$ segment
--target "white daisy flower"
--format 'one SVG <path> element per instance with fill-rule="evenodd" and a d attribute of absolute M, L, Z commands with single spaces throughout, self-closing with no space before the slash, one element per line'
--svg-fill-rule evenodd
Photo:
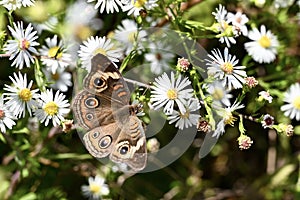
<path fill-rule="evenodd" d="M 284 113 L 284 115 L 292 119 L 294 119 L 294 118 L 298 121 L 300 121 L 300 84 L 298 83 L 294 83 L 296 84 L 291 85 L 287 92 L 285 93 L 283 101 L 288 103 L 282 106 L 281 105 L 281 109 Z"/>
<path fill-rule="evenodd" d="M 105 37 L 99 37 L 97 36 L 95 37 L 92 36 L 82 43 L 84 44 L 80 46 L 80 50 L 78 51 L 80 59 L 82 62 L 82 67 L 86 69 L 89 73 L 91 69 L 91 60 L 96 54 L 100 53 L 106 56 L 113 62 L 119 62 L 119 59 L 122 55 L 122 50 L 118 48 L 112 43 L 110 39 L 108 39 L 104 36 Z"/>
<path fill-rule="evenodd" d="M 186 111 L 185 105 L 187 100 L 191 98 L 194 95 L 192 94 L 193 90 L 192 88 L 186 88 L 191 85 L 191 83 L 188 79 L 187 77 L 183 78 L 182 78 L 180 74 L 175 80 L 175 76 L 173 72 L 171 72 L 171 79 L 169 79 L 168 75 L 165 73 L 159 77 L 154 79 L 156 80 L 155 81 L 151 87 L 152 91 L 151 92 L 151 99 L 152 105 L 156 110 L 164 106 L 164 107 L 163 111 L 168 114 L 173 113 L 174 106 L 175 102 L 181 113 L 185 113 Z"/>
<path fill-rule="evenodd" d="M 88 178 L 89 185 L 85 185 L 81 186 L 81 190 L 84 196 L 89 198 L 90 199 L 94 200 L 101 199 L 101 196 L 105 196 L 109 194 L 109 188 L 107 184 L 105 184 L 105 180 L 104 178 L 97 175 L 95 178 L 91 177 Z"/>
<path fill-rule="evenodd" d="M 35 40 L 39 37 L 34 34 L 38 33 L 36 31 L 32 31 L 33 29 L 32 25 L 30 23 L 24 31 L 23 26 L 23 22 L 17 22 L 17 24 L 13 22 L 13 28 L 9 26 L 8 27 L 14 39 L 12 40 L 8 40 L 6 45 L 3 48 L 6 53 L 10 55 L 9 60 L 15 59 L 13 60 L 12 66 L 16 65 L 17 68 L 22 69 L 25 61 L 26 67 L 30 67 L 30 62 L 34 63 L 34 59 L 30 52 L 36 54 L 38 54 L 37 50 L 33 47 L 39 45 L 39 43 L 35 41 Z"/>
<path fill-rule="evenodd" d="M 94 30 L 98 30 L 103 26 L 103 22 L 100 18 L 96 18 L 98 12 L 94 9 L 93 5 L 89 4 L 84 0 L 78 0 L 80 1 L 76 1 L 69 6 L 66 11 L 66 15 L 64 20 L 65 22 L 64 27 L 65 25 L 64 33 L 65 37 L 63 38 L 67 38 L 66 43 L 69 39 L 71 44 L 78 38 L 75 37 L 82 38 L 87 38 L 86 33 L 90 31 L 90 29 Z M 73 46 L 69 45 L 74 48 L 74 44 Z"/>
<path fill-rule="evenodd" d="M 171 124 L 175 122 L 175 127 L 177 127 L 182 130 L 185 128 L 188 128 L 194 125 L 198 125 L 197 124 L 199 120 L 200 116 L 199 114 L 193 114 L 192 112 L 199 110 L 201 106 L 200 105 L 199 100 L 194 98 L 190 98 L 192 99 L 189 99 L 186 105 L 185 104 L 186 111 L 183 113 L 173 110 L 173 113 L 168 116 L 169 124 Z"/>
<path fill-rule="evenodd" d="M 105 9 L 105 11 L 109 14 L 110 13 L 119 12 L 119 6 L 122 7 L 123 5 L 122 0 L 87 0 L 88 3 L 92 2 L 97 1 L 96 5 L 94 7 L 95 9 L 99 9 L 100 13 L 103 13 Z"/>
<path fill-rule="evenodd" d="M 147 53 L 145 54 L 145 58 L 149 63 L 150 61 L 151 71 L 155 74 L 161 74 L 164 70 L 169 68 L 169 63 L 174 57 L 175 56 L 172 52 L 171 46 L 166 46 L 165 44 L 161 43 L 151 43 L 148 48 L 149 48 L 149 53 Z"/>
<path fill-rule="evenodd" d="M 39 98 L 38 89 L 31 90 L 32 84 L 33 86 L 33 81 L 31 80 L 27 85 L 27 76 L 25 73 L 24 77 L 19 71 L 19 74 L 14 73 L 14 78 L 10 76 L 9 77 L 11 80 L 13 84 L 12 86 L 8 85 L 5 84 L 5 88 L 3 89 L 7 91 L 7 92 L 3 94 L 6 96 L 4 100 L 8 100 L 6 104 L 16 117 L 20 118 L 21 117 L 25 117 L 25 112 L 26 108 L 28 112 L 31 117 L 32 113 L 32 108 L 33 110 L 37 108 L 37 99 Z"/>
<path fill-rule="evenodd" d="M 239 60 L 234 56 L 233 56 L 228 52 L 228 48 L 225 48 L 224 53 L 224 59 L 219 49 L 215 49 L 211 51 L 212 55 L 209 54 L 208 57 L 211 59 L 204 59 L 208 62 L 205 64 L 211 67 L 208 67 L 208 74 L 214 76 L 217 80 L 221 80 L 224 87 L 228 88 L 230 91 L 233 87 L 234 89 L 241 88 L 242 88 L 244 83 L 245 83 L 245 79 L 244 79 L 247 75 L 245 71 L 243 69 L 247 68 L 244 66 L 236 66 Z"/>
<path fill-rule="evenodd" d="M 47 89 L 46 91 L 41 93 L 40 98 L 41 99 L 40 106 L 35 112 L 35 116 L 39 119 L 41 123 L 45 122 L 45 126 L 47 126 L 48 125 L 50 120 L 52 120 L 53 126 L 57 126 L 61 123 L 60 122 L 64 120 L 64 115 L 68 114 L 70 110 L 69 108 L 70 104 L 69 105 L 68 100 L 65 100 L 65 95 L 64 95 L 58 91 L 56 92 L 54 98 L 52 89 L 50 90 Z"/>
<path fill-rule="evenodd" d="M 211 84 L 208 85 L 207 91 L 212 97 L 214 101 L 218 103 L 222 103 L 226 106 L 230 106 L 230 101 L 229 99 L 233 97 L 232 95 L 228 93 L 229 92 L 225 90 L 224 86 L 222 86 L 222 83 L 218 81 L 216 81 Z"/>
<path fill-rule="evenodd" d="M 227 20 L 229 23 L 233 23 L 231 24 L 236 27 L 236 29 L 240 31 L 245 37 L 248 33 L 248 30 L 246 24 L 249 20 L 247 16 L 241 12 L 239 11 L 235 14 L 234 14 L 230 12 L 227 13 Z"/>
<path fill-rule="evenodd" d="M 46 41 L 46 45 L 43 45 L 40 51 L 41 58 L 42 64 L 46 65 L 49 71 L 50 71 L 54 74 L 55 74 L 57 69 L 60 68 L 65 68 L 70 64 L 71 60 L 71 55 L 67 53 L 66 54 L 66 49 L 64 49 L 62 41 L 58 42 L 57 35 L 54 35 L 52 39 L 50 38 L 46 38 L 45 43 Z"/>
<path fill-rule="evenodd" d="M 52 73 L 47 70 L 43 70 L 44 74 L 46 75 L 47 79 L 51 84 L 50 83 L 50 87 L 56 90 L 59 90 L 63 92 L 67 92 L 68 91 L 68 87 L 72 86 L 71 78 L 72 78 L 71 74 L 68 72 L 64 71 L 64 69 L 60 68 L 58 68 L 55 74 Z"/>
<path fill-rule="evenodd" d="M 10 11 L 14 10 L 19 9 L 23 6 L 24 7 L 28 7 L 34 5 L 35 0 L 1 0 L 0 3 L 0 5 L 4 6 L 4 7 Z"/>
<path fill-rule="evenodd" d="M 8 129 L 12 129 L 12 125 L 13 126 L 17 124 L 13 121 L 15 119 L 12 113 L 11 112 L 4 103 L 3 99 L 3 95 L 1 95 L 0 98 L 0 131 L 3 133 L 7 132 L 6 131 L 6 126 Z"/>
<path fill-rule="evenodd" d="M 114 39 L 120 42 L 124 50 L 126 55 L 128 55 L 133 48 L 135 44 L 140 45 L 140 41 L 147 35 L 146 32 L 142 30 L 140 31 L 136 22 L 132 20 L 126 19 L 124 20 L 122 20 L 121 25 L 118 26 L 116 30 L 114 35 Z M 138 46 L 139 49 L 140 46 Z"/>
<path fill-rule="evenodd" d="M 150 10 L 158 5 L 156 4 L 157 0 L 123 0 L 124 4 L 125 4 L 122 8 L 122 9 L 124 12 L 128 12 L 128 15 L 134 14 L 132 15 L 136 16 L 140 15 L 140 11 L 143 9 Z"/>
<path fill-rule="evenodd" d="M 235 101 L 232 106 L 229 106 L 225 108 L 221 107 L 216 107 L 214 108 L 219 116 L 222 117 L 222 118 L 217 125 L 217 127 L 212 136 L 215 137 L 219 138 L 224 132 L 225 134 L 225 127 L 227 124 L 233 126 L 235 121 L 236 121 L 236 117 L 233 116 L 233 112 L 238 109 L 244 108 L 244 105 L 240 104 L 239 102 Z"/>
<path fill-rule="evenodd" d="M 228 32 L 228 28 L 231 28 L 231 32 L 235 32 L 234 27 L 229 26 L 229 22 L 227 18 L 227 11 L 223 5 L 219 4 L 219 8 L 216 8 L 216 12 L 212 12 L 212 15 L 214 15 L 216 20 L 217 20 L 218 24 L 218 29 L 220 32 L 220 34 L 225 34 L 223 33 Z M 232 37 L 223 36 L 218 40 L 222 43 L 226 42 L 227 47 L 229 47 L 231 46 L 230 43 L 235 44 L 236 42 L 236 40 Z"/>
<path fill-rule="evenodd" d="M 263 24 L 260 28 L 260 31 L 256 28 L 250 31 L 248 35 L 249 39 L 253 40 L 253 41 L 245 43 L 245 48 L 249 55 L 256 61 L 260 63 L 269 63 L 275 60 L 277 52 L 277 48 L 279 45 L 279 43 L 275 35 L 272 34 L 270 30 L 267 31 L 265 26 Z"/>

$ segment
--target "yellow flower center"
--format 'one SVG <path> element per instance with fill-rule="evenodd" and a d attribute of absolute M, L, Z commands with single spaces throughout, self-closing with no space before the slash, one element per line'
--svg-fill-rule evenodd
<path fill-rule="evenodd" d="M 177 99 L 178 95 L 177 91 L 174 89 L 169 89 L 167 92 L 167 97 L 172 100 Z"/>
<path fill-rule="evenodd" d="M 224 124 L 228 124 L 229 125 L 234 126 L 234 122 L 235 122 L 237 118 L 233 116 L 231 112 L 226 112 L 225 115 L 224 120 Z"/>
<path fill-rule="evenodd" d="M 271 41 L 269 37 L 265 35 L 261 37 L 258 42 L 259 42 L 260 45 L 265 48 L 269 48 L 271 45 Z"/>
<path fill-rule="evenodd" d="M 52 79 L 56 81 L 59 80 L 60 77 L 58 73 L 54 73 L 56 74 L 51 74 Z"/>
<path fill-rule="evenodd" d="M 221 68 L 225 73 L 230 74 L 233 72 L 233 65 L 231 63 L 227 62 L 225 63 L 222 65 L 221 64 Z"/>
<path fill-rule="evenodd" d="M 24 39 L 22 39 L 21 41 L 20 39 L 19 46 L 22 50 L 25 50 L 29 48 L 30 46 L 30 42 L 28 40 Z"/>
<path fill-rule="evenodd" d="M 5 116 L 5 112 L 2 110 L 0 110 L 0 119 L 3 119 Z"/>
<path fill-rule="evenodd" d="M 44 108 L 43 108 L 46 113 L 51 116 L 52 116 L 58 113 L 58 106 L 55 102 L 51 101 L 49 102 L 46 104 L 45 104 Z"/>
<path fill-rule="evenodd" d="M 294 99 L 292 103 L 293 105 L 296 109 L 300 110 L 300 95 L 298 96 Z"/>
<path fill-rule="evenodd" d="M 89 185 L 89 188 L 92 193 L 95 194 L 99 193 L 101 189 L 101 186 L 98 184 L 93 183 Z"/>
<path fill-rule="evenodd" d="M 147 0 L 132 0 L 132 4 L 136 7 L 139 8 L 143 7 Z"/>
<path fill-rule="evenodd" d="M 225 22 L 227 21 L 222 21 L 221 23 L 221 27 L 224 32 L 229 26 L 228 23 Z"/>
<path fill-rule="evenodd" d="M 21 92 L 20 90 L 18 94 L 20 99 L 21 99 L 26 102 L 30 100 L 31 100 L 32 96 L 32 95 L 31 91 L 27 88 L 22 89 Z"/>
<path fill-rule="evenodd" d="M 62 56 L 62 52 L 60 52 L 60 48 L 57 46 L 50 48 L 48 52 L 48 57 L 53 58 L 61 58 Z"/>
<path fill-rule="evenodd" d="M 212 97 L 216 100 L 220 100 L 224 97 L 224 93 L 222 89 L 218 88 L 217 87 L 214 91 L 214 94 L 213 92 Z"/>
<path fill-rule="evenodd" d="M 183 119 L 188 119 L 189 117 L 190 112 L 188 111 L 184 112 L 186 113 L 180 113 L 180 117 Z"/>
<path fill-rule="evenodd" d="M 102 49 L 104 48 L 101 48 L 97 49 L 94 53 L 95 55 L 99 53 L 105 56 L 107 55 L 106 50 Z"/>

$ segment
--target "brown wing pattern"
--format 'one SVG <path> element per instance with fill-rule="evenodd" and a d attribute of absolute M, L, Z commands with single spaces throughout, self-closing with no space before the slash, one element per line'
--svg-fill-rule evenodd
<path fill-rule="evenodd" d="M 95 157 L 100 158 L 110 155 L 111 160 L 118 163 L 125 163 L 135 171 L 138 171 L 144 168 L 146 164 L 146 141 L 144 131 L 140 120 L 134 115 L 132 115 L 132 106 L 129 106 L 130 92 L 123 78 L 120 73 L 108 58 L 98 53 L 92 60 L 92 68 L 90 73 L 84 78 L 84 89 L 74 98 L 73 105 L 74 118 L 79 126 L 87 130 L 82 138 L 89 153 Z"/>
<path fill-rule="evenodd" d="M 110 155 L 110 159 L 115 162 L 120 163 L 125 163 L 134 170 L 137 171 L 141 170 L 145 167 L 146 163 L 147 156 L 146 151 L 146 140 L 143 128 L 140 120 L 135 116 L 129 116 L 128 124 L 123 127 L 119 135 Z"/>
<path fill-rule="evenodd" d="M 105 98 L 101 98 L 101 96 L 97 96 L 88 92 L 88 91 L 83 90 L 76 96 L 73 103 L 73 107 L 74 117 L 76 121 L 77 124 L 81 127 L 87 130 L 88 130 L 92 129 L 101 125 L 104 125 L 115 122 L 112 112 L 111 106 L 111 102 Z"/>

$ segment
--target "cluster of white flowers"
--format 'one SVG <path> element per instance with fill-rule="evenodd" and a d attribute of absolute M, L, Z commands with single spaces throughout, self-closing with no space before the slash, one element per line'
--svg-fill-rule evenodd
<path fill-rule="evenodd" d="M 129 0 L 87 0 L 87 2 L 94 2 L 96 1 L 95 8 L 95 9 L 99 9 L 100 13 L 104 13 L 105 12 L 109 14 L 110 13 L 116 13 L 122 11 L 122 12 L 126 12 L 129 14 L 127 15 L 132 15 L 137 16 L 142 9 L 146 9 L 149 10 L 157 6 L 156 2 L 158 1 L 156 0 L 134 0 L 136 1 Z"/>
<path fill-rule="evenodd" d="M 57 91 L 53 97 L 53 91 L 48 89 L 46 91 L 39 93 L 39 89 L 32 89 L 33 81 L 30 81 L 27 85 L 27 74 L 22 75 L 20 72 L 18 74 L 14 73 L 14 77 L 9 77 L 13 84 L 11 85 L 5 85 L 4 91 L 6 91 L 1 98 L 3 98 L 2 103 L 3 108 L 0 109 L 6 114 L 3 115 L 4 119 L 1 119 L 3 121 L 8 118 L 13 119 L 17 119 L 24 118 L 27 110 L 30 116 L 34 115 L 39 119 L 41 123 L 45 122 L 46 127 L 51 119 L 54 126 L 58 126 L 64 120 L 64 116 L 69 113 L 70 109 L 69 108 L 70 105 L 63 94 Z M 8 119 L 7 127 L 11 129 L 12 121 Z M 7 102 L 3 103 L 3 100 Z"/>
<path fill-rule="evenodd" d="M 220 42 L 223 43 L 225 42 L 228 47 L 230 47 L 232 42 L 232 45 L 236 43 L 235 37 L 239 36 L 242 32 L 243 35 L 247 35 L 248 30 L 247 29 L 246 23 L 248 22 L 248 19 L 246 15 L 241 13 L 242 12 L 238 12 L 235 14 L 232 13 L 227 11 L 224 6 L 220 5 L 219 4 L 219 8 L 216 9 L 216 12 L 212 12 L 212 13 L 215 17 L 217 24 L 216 26 L 220 34 Z"/>
<path fill-rule="evenodd" d="M 175 127 L 178 127 L 180 129 L 187 128 L 198 123 L 200 115 L 191 113 L 200 109 L 200 105 L 199 100 L 193 97 L 193 90 L 191 87 L 191 83 L 187 77 L 182 78 L 180 74 L 176 79 L 173 72 L 171 72 L 171 77 L 170 79 L 166 73 L 155 79 L 155 81 L 151 87 L 152 91 L 151 92 L 151 99 L 152 107 L 156 110 L 162 107 L 164 107 L 163 111 L 168 115 L 168 119 L 170 124 L 176 122 Z M 178 110 L 173 109 L 176 107 Z"/>
<path fill-rule="evenodd" d="M 224 6 L 220 5 L 216 10 L 216 12 L 212 12 L 217 22 L 217 28 L 220 33 L 220 43 L 226 43 L 227 47 L 231 47 L 231 44 L 236 44 L 236 40 L 235 38 L 242 34 L 243 35 L 248 37 L 248 38 L 253 41 L 244 43 L 246 50 L 251 57 L 256 61 L 260 63 L 269 63 L 275 60 L 279 43 L 275 35 L 273 35 L 271 31 L 266 29 L 265 25 L 261 25 L 260 32 L 257 28 L 253 28 L 249 33 L 246 25 L 249 20 L 246 15 L 239 11 L 235 14 L 227 11 Z"/>
<path fill-rule="evenodd" d="M 225 42 L 227 47 L 226 47 L 223 54 L 219 49 L 213 49 L 206 60 L 207 70 L 208 76 L 213 78 L 213 82 L 209 84 L 205 85 L 206 90 L 211 96 L 213 101 L 213 105 L 220 119 L 220 120 L 213 135 L 218 137 L 225 132 L 224 126 L 227 124 L 232 125 L 236 119 L 232 113 L 236 110 L 244 107 L 244 105 L 234 100 L 235 104 L 231 105 L 230 100 L 233 96 L 229 93 L 233 90 L 246 87 L 251 88 L 255 87 L 259 83 L 252 77 L 247 77 L 246 71 L 246 66 L 238 66 L 239 61 L 235 56 L 230 54 L 228 49 L 232 44 L 236 44 L 236 37 L 242 35 L 252 40 L 243 44 L 248 54 L 255 61 L 259 63 L 272 63 L 276 58 L 279 43 L 276 36 L 271 31 L 267 29 L 265 25 L 261 25 L 259 29 L 253 26 L 252 30 L 248 31 L 247 24 L 249 20 L 246 15 L 239 11 L 238 10 L 235 14 L 227 11 L 224 6 L 221 5 L 212 13 L 215 17 L 217 24 L 212 27 L 217 27 L 221 44 Z M 298 85 L 296 84 L 291 86 L 290 90 L 285 95 L 284 101 L 288 103 L 280 108 L 286 116 L 300 120 L 300 113 L 299 98 L 296 94 L 300 92 Z M 257 100 L 272 103 L 273 98 L 269 92 L 270 91 L 260 91 Z"/>
<path fill-rule="evenodd" d="M 145 9 L 150 10 L 157 6 L 156 2 L 158 1 L 156 0 L 134 0 L 136 1 L 128 0 L 87 0 L 88 3 L 95 2 L 97 3 L 94 6 L 95 9 L 99 9 L 99 12 L 102 13 L 106 12 L 107 14 L 112 13 L 122 12 L 126 12 L 129 14 L 127 15 L 132 15 L 137 16 L 142 9 Z M 1 0 L 0 5 L 4 6 L 7 9 L 11 11 L 12 10 L 20 9 L 22 7 L 28 7 L 34 5 L 35 1 L 36 0 L 17 0 L 13 1 L 9 0 Z"/>
<path fill-rule="evenodd" d="M 35 41 L 39 38 L 30 23 L 24 30 L 22 22 L 13 23 L 13 27 L 8 26 L 9 29 L 13 38 L 6 43 L 3 49 L 10 55 L 9 59 L 13 61 L 12 65 L 21 70 L 25 64 L 26 67 L 30 67 L 31 63 L 35 63 L 35 56 L 40 56 L 42 64 L 47 67 L 43 70 L 51 87 L 57 90 L 54 97 L 52 89 L 48 89 L 44 91 L 40 92 L 39 89 L 31 89 L 37 86 L 35 86 L 32 79 L 28 84 L 27 78 L 27 74 L 15 73 L 9 77 L 12 82 L 11 85 L 5 83 L 4 91 L 5 91 L 1 97 L 1 131 L 5 132 L 6 130 L 4 125 L 10 129 L 16 124 L 12 120 L 20 119 L 25 117 L 27 111 L 31 117 L 33 115 L 38 118 L 41 123 L 45 122 L 46 127 L 51 119 L 54 126 L 60 125 L 64 118 L 69 112 L 69 104 L 65 97 L 60 91 L 65 92 L 68 90 L 68 86 L 72 86 L 71 78 L 71 74 L 65 71 L 66 67 L 70 64 L 71 60 L 70 56 L 63 47 L 62 41 L 58 42 L 58 38 L 55 34 L 53 38 L 46 38 L 45 43 L 39 51 L 35 48 L 40 44 Z"/>
<path fill-rule="evenodd" d="M 25 30 L 23 27 L 23 22 L 16 22 L 13 27 L 8 26 L 9 29 L 14 39 L 9 40 L 3 49 L 5 50 L 8 55 L 10 55 L 9 59 L 14 61 L 11 66 L 15 66 L 21 70 L 25 62 L 26 67 L 30 67 L 31 63 L 35 63 L 34 56 L 40 56 L 41 58 L 42 64 L 46 66 L 45 73 L 51 72 L 53 80 L 61 80 L 60 82 L 52 85 L 54 89 L 60 88 L 63 92 L 67 91 L 67 87 L 72 85 L 70 81 L 71 77 L 64 75 L 63 79 L 60 77 L 68 72 L 65 72 L 66 67 L 70 65 L 71 61 L 71 57 L 70 54 L 66 53 L 66 50 L 63 45 L 62 41 L 58 42 L 58 38 L 56 34 L 51 38 L 45 38 L 46 45 L 43 45 L 39 52 L 34 48 L 40 44 L 35 41 L 38 37 L 31 24 L 29 24 Z"/>

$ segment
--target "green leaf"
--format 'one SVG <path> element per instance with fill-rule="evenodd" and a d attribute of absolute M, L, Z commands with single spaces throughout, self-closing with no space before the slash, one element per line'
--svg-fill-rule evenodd
<path fill-rule="evenodd" d="M 6 141 L 3 135 L 2 134 L 1 132 L 0 136 L 0 140 L 4 143 L 6 143 Z"/>
<path fill-rule="evenodd" d="M 296 168 L 297 167 L 293 164 L 288 164 L 290 165 L 286 165 L 279 170 L 273 177 L 271 180 L 271 185 L 274 186 L 282 185 L 282 184 L 286 183 L 286 181 L 291 174 Z"/>
<path fill-rule="evenodd" d="M 26 127 L 23 128 L 18 130 L 13 130 L 13 132 L 11 133 L 16 134 L 21 134 L 26 133 L 24 134 L 29 134 L 29 129 Z"/>

